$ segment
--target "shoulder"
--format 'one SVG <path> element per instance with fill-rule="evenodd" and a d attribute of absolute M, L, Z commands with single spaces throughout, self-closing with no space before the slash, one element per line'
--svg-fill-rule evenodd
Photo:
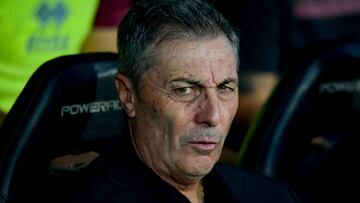
<path fill-rule="evenodd" d="M 47 192 L 53 197 L 59 197 L 50 202 L 68 203 L 87 202 L 110 202 L 114 196 L 114 194 L 121 193 L 124 189 L 123 185 L 115 184 L 109 180 L 108 175 L 108 170 L 109 164 L 99 157 L 94 160 L 87 166 L 79 170 L 70 172 L 64 172 L 50 177 L 50 184 Z M 61 196 L 59 192 L 59 191 L 61 191 Z"/>
<path fill-rule="evenodd" d="M 233 195 L 244 202 L 273 202 L 280 203 L 284 202 L 289 203 L 293 202 L 296 203 L 300 202 L 297 197 L 295 193 L 285 182 L 272 178 L 253 172 L 243 170 L 238 167 L 223 164 L 220 163 L 215 165 L 214 170 L 224 181 L 231 191 Z"/>

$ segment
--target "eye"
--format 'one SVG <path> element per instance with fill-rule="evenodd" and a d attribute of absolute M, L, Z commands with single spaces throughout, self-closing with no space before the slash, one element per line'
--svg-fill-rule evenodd
<path fill-rule="evenodd" d="M 192 87 L 179 87 L 181 88 L 177 88 L 173 90 L 174 93 L 179 94 L 185 95 L 186 94 L 191 94 L 193 90 Z"/>
<path fill-rule="evenodd" d="M 217 87 L 217 88 L 219 96 L 219 98 L 223 99 L 224 100 L 230 100 L 234 98 L 235 95 L 236 97 L 236 87 L 235 85 L 227 84 L 222 84 Z"/>
<path fill-rule="evenodd" d="M 218 91 L 223 93 L 227 93 L 234 92 L 235 88 L 230 86 L 231 85 L 222 84 L 218 86 Z"/>
<path fill-rule="evenodd" d="M 175 100 L 183 102 L 189 102 L 195 100 L 200 94 L 200 89 L 195 86 L 185 86 L 183 87 L 177 87 L 173 89 L 172 90 L 170 94 L 171 97 Z"/>

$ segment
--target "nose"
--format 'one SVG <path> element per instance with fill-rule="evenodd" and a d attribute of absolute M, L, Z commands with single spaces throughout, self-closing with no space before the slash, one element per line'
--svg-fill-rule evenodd
<path fill-rule="evenodd" d="M 199 124 L 207 124 L 207 125 L 212 127 L 217 126 L 220 121 L 220 113 L 219 100 L 217 96 L 215 91 L 210 91 L 206 93 L 205 93 L 203 98 L 199 100 L 199 109 L 195 116 L 195 122 Z"/>

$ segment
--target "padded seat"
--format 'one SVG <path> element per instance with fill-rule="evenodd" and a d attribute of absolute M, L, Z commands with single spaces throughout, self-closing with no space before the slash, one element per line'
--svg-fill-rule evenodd
<path fill-rule="evenodd" d="M 94 159 L 96 154 L 108 153 L 116 149 L 116 144 L 123 132 L 123 115 L 115 86 L 115 75 L 117 71 L 117 53 L 86 53 L 59 57 L 45 63 L 33 74 L 5 119 L 0 130 L 0 203 L 8 199 L 12 202 L 19 202 L 18 198 L 41 194 L 46 187 L 41 180 L 46 178 L 49 173 L 49 163 L 57 157 L 69 157 L 73 160 L 75 155 L 89 152 L 88 156 L 81 156 L 82 164 L 87 158 Z"/>

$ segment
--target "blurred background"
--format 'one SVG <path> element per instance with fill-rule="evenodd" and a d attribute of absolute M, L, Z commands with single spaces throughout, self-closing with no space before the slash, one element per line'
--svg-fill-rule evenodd
<path fill-rule="evenodd" d="M 239 157 L 239 152 L 244 144 L 244 139 L 251 129 L 280 79 L 299 61 L 299 54 L 306 54 L 310 47 L 320 44 L 324 45 L 341 42 L 360 42 L 360 0 L 208 0 L 221 12 L 238 31 L 240 35 L 239 101 L 238 111 L 226 141 L 221 160 L 227 163 L 238 165 Z M 33 72 L 45 61 L 63 55 L 88 52 L 116 52 L 116 37 L 117 27 L 123 17 L 134 2 L 139 0 L 39 0 L 13 1 L 0 1 L 0 125 Z M 322 142 L 318 139 L 313 142 Z"/>

